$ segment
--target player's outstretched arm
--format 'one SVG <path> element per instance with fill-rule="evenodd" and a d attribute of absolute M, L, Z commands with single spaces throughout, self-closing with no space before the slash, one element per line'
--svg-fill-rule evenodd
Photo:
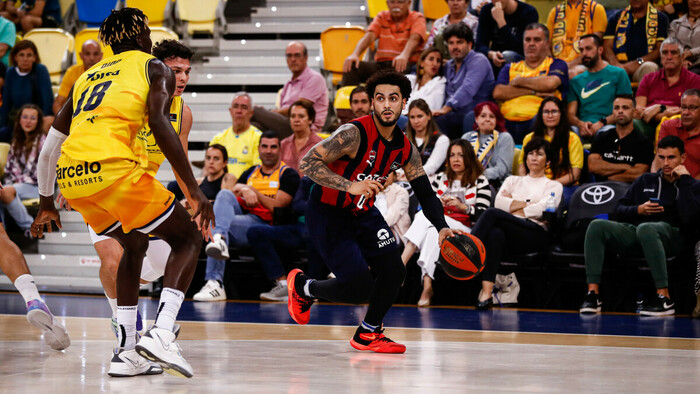
<path fill-rule="evenodd" d="M 193 216 L 194 221 L 199 215 L 198 228 L 207 229 L 210 223 L 214 224 L 214 216 L 211 204 L 201 191 L 193 175 L 179 139 L 169 120 L 170 101 L 175 88 L 175 78 L 172 70 L 159 60 L 155 59 L 149 62 L 148 70 L 151 86 L 148 97 L 149 126 L 152 131 L 158 145 L 176 173 L 178 173 L 197 206 L 197 210 Z"/>
<path fill-rule="evenodd" d="M 339 127 L 331 136 L 315 145 L 302 159 L 300 163 L 300 172 L 305 174 L 317 184 L 343 191 L 348 191 L 352 185 L 352 182 L 332 171 L 327 165 L 344 156 L 354 157 L 358 150 L 361 138 L 359 129 L 355 126 L 351 124 L 346 124 Z"/>

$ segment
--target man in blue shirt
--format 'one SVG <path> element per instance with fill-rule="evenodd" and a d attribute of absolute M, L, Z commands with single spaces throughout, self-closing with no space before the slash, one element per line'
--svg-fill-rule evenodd
<path fill-rule="evenodd" d="M 474 120 L 473 108 L 480 102 L 490 100 L 494 84 L 494 78 L 489 60 L 482 54 L 472 50 L 474 42 L 472 30 L 464 23 L 460 22 L 446 28 L 443 35 L 452 59 L 445 65 L 445 76 L 447 81 L 445 90 L 446 98 L 444 107 L 433 113 L 442 132 L 452 139 L 460 138 L 465 132 L 471 131 Z"/>

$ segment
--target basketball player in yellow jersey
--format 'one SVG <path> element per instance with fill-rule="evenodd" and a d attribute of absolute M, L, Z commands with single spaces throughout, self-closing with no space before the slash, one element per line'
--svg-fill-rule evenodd
<path fill-rule="evenodd" d="M 33 236 L 42 236 L 44 227 L 54 221 L 60 226 L 59 215 L 53 204 L 53 171 L 55 167 L 62 193 L 72 208 L 79 211 L 97 234 L 106 234 L 118 240 L 124 249 L 117 273 L 117 319 L 119 326 L 119 347 L 111 361 L 119 359 L 151 369 L 138 355 L 159 363 L 165 371 L 178 376 L 191 377 L 194 371 L 187 361 L 182 357 L 173 332 L 174 323 L 186 290 L 191 282 L 202 241 L 201 231 L 207 231 L 214 218 L 211 204 L 199 189 L 177 136 L 169 120 L 171 98 L 175 90 L 175 75 L 164 63 L 150 55 L 151 43 L 147 18 L 139 9 L 125 8 L 111 13 L 101 25 L 99 36 L 105 45 L 110 45 L 115 56 L 103 60 L 78 78 L 71 96 L 58 114 L 40 156 L 38 169 L 40 198 L 40 210 L 32 227 Z M 139 282 L 142 262 L 148 246 L 148 233 L 166 241 L 172 249 L 165 269 L 164 284 L 155 324 L 137 343 L 136 322 Z M 146 171 L 148 161 L 145 141 L 136 137 L 144 122 L 148 123 L 158 145 L 184 183 L 197 209 L 192 218 L 169 192 Z"/>

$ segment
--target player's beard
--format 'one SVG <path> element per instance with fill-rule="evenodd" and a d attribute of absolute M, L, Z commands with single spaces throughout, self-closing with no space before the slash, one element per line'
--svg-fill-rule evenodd
<path fill-rule="evenodd" d="M 381 115 L 381 113 L 378 117 L 377 115 L 376 118 L 379 124 L 384 127 L 391 127 L 395 125 L 396 124 L 398 120 L 400 115 L 396 115 L 396 116 L 393 120 L 389 121 L 385 121 Z"/>

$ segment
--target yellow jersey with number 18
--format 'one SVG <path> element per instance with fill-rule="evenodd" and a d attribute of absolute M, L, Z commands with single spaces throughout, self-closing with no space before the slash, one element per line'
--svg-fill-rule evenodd
<path fill-rule="evenodd" d="M 148 116 L 147 98 L 150 88 L 150 81 L 148 75 L 148 65 L 154 56 L 135 50 L 123 52 L 103 60 L 82 74 L 75 83 L 73 93 L 73 115 L 69 136 L 62 146 L 62 153 L 75 160 L 90 162 L 120 159 L 137 162 L 145 169 L 148 160 L 145 141 L 136 137 Z"/>
<path fill-rule="evenodd" d="M 145 140 L 148 154 L 148 163 L 146 172 L 155 178 L 159 168 L 165 159 L 165 156 L 160 148 L 157 144 L 150 128 L 146 122 L 139 134 L 138 138 Z M 170 121 L 176 133 L 179 135 L 181 131 L 182 116 L 184 107 L 184 102 L 181 96 L 173 96 L 171 101 L 170 110 Z"/>

